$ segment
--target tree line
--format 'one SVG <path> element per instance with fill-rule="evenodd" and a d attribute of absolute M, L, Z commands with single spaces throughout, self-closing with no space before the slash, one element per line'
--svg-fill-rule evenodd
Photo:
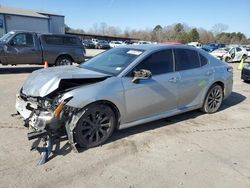
<path fill-rule="evenodd" d="M 212 43 L 217 42 L 215 43 L 234 44 L 250 44 L 250 38 L 247 38 L 244 33 L 238 32 L 225 32 L 228 30 L 228 26 L 220 23 L 213 26 L 211 30 L 207 30 L 203 28 L 190 27 L 186 24 L 182 23 L 178 23 L 166 26 L 157 25 L 153 28 L 148 28 L 139 30 L 127 28 L 123 30 L 118 27 L 110 26 L 106 23 L 102 23 L 98 24 L 96 23 L 87 31 L 80 29 L 74 29 L 67 26 L 65 27 L 65 31 L 68 31 L 82 33 L 87 33 L 101 35 L 105 35 L 125 37 L 136 38 L 141 40 L 157 42 L 161 42 L 174 41 L 182 43 L 197 42 L 204 43 L 202 44 L 208 43 Z"/>

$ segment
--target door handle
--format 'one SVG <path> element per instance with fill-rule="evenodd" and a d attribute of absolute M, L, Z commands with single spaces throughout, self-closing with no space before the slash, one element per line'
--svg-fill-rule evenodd
<path fill-rule="evenodd" d="M 213 74 L 215 72 L 212 70 L 208 70 L 206 73 L 207 76 L 209 76 Z"/>
<path fill-rule="evenodd" d="M 177 77 L 173 77 L 168 80 L 168 81 L 172 83 L 176 83 L 178 80 L 178 78 Z"/>

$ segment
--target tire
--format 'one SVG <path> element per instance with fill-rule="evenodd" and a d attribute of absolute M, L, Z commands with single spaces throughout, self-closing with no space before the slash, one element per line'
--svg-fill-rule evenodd
<path fill-rule="evenodd" d="M 223 100 L 223 90 L 221 86 L 217 84 L 213 84 L 208 91 L 202 107 L 201 110 L 202 111 L 209 114 L 217 112 L 221 105 Z"/>
<path fill-rule="evenodd" d="M 245 56 L 244 54 L 242 57 L 242 61 L 243 59 L 245 61 L 247 58 L 246 54 Z"/>
<path fill-rule="evenodd" d="M 55 65 L 58 66 L 72 65 L 72 59 L 67 56 L 63 56 L 59 57 L 56 61 Z"/>
<path fill-rule="evenodd" d="M 229 63 L 227 62 L 229 62 L 231 58 L 230 57 L 226 57 L 225 60 L 225 62 Z"/>
<path fill-rule="evenodd" d="M 78 146 L 84 148 L 88 148 L 95 147 L 101 145 L 106 142 L 106 141 L 112 134 L 114 130 L 116 123 L 116 119 L 115 114 L 112 109 L 108 106 L 103 104 L 94 104 L 89 106 L 84 109 L 85 112 L 77 123 L 75 128 L 74 131 L 74 139 Z"/>

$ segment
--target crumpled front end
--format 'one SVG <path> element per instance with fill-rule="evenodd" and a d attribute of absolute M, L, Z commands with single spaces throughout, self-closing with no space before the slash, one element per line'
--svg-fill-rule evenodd
<path fill-rule="evenodd" d="M 71 100 L 73 97 L 67 94 L 63 95 L 59 95 L 55 97 L 43 97 L 45 98 L 37 97 L 32 97 L 24 95 L 21 90 L 19 94 L 17 95 L 16 100 L 16 109 L 19 114 L 24 118 L 25 126 L 30 128 L 31 132 L 27 135 L 29 140 L 38 139 L 34 142 L 36 145 L 33 144 L 32 149 L 37 149 L 39 143 L 43 140 L 43 145 L 44 147 L 40 153 L 42 157 L 38 163 L 39 165 L 45 163 L 48 157 L 51 152 L 54 139 L 65 135 L 73 139 L 73 135 L 69 135 L 69 128 L 70 124 L 69 121 L 71 121 L 72 117 L 78 109 L 72 107 L 66 106 L 67 102 Z"/>
<path fill-rule="evenodd" d="M 32 97 L 24 95 L 21 90 L 21 92 L 17 95 L 16 100 L 16 109 L 24 119 L 25 123 L 25 125 L 31 128 L 35 131 L 41 131 L 45 129 L 55 129 L 59 127 L 60 127 L 60 119 L 58 111 L 60 109 L 56 109 L 60 106 L 59 101 L 56 101 L 56 99 L 44 98 L 36 97 Z"/>
<path fill-rule="evenodd" d="M 44 155 L 46 160 L 51 150 L 51 140 L 66 135 L 73 148 L 76 150 L 73 139 L 73 130 L 75 125 L 80 117 L 80 109 L 66 105 L 73 97 L 70 91 L 85 86 L 103 81 L 111 76 L 105 74 L 73 66 L 65 66 L 59 67 L 38 70 L 33 72 L 26 80 L 16 98 L 16 110 L 24 119 L 25 125 L 33 131 L 27 134 L 29 140 L 35 139 L 42 140 L 45 146 L 46 151 Z M 37 145 L 36 144 L 31 147 L 36 149 Z"/>

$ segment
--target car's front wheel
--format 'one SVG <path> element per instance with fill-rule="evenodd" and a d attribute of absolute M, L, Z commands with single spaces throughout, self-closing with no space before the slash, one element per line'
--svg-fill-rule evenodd
<path fill-rule="evenodd" d="M 203 112 L 208 113 L 215 113 L 220 107 L 222 103 L 223 99 L 223 90 L 221 86 L 217 84 L 213 84 L 208 91 L 202 108 L 201 109 Z"/>
<path fill-rule="evenodd" d="M 114 130 L 116 123 L 116 119 L 115 114 L 112 109 L 108 106 L 104 104 L 94 104 L 89 106 L 84 109 L 84 113 L 78 122 L 74 130 L 74 138 L 76 142 L 80 147 L 87 148 L 94 147 L 103 144 L 112 134 Z"/>
<path fill-rule="evenodd" d="M 225 60 L 226 63 L 230 63 L 228 62 L 232 59 L 230 57 L 226 57 Z"/>

